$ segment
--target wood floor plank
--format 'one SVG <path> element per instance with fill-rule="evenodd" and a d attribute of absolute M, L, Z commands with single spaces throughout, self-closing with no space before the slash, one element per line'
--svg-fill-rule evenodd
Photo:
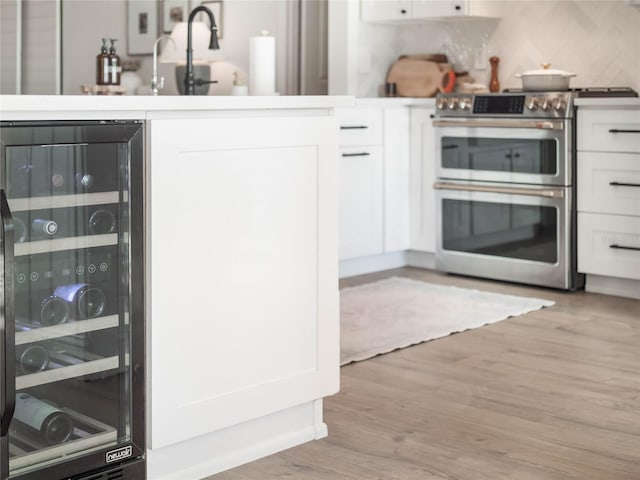
<path fill-rule="evenodd" d="M 341 392 L 325 400 L 325 418 L 330 436 L 213 476 L 209 480 L 262 480 L 267 479 L 332 480 L 640 480 L 640 301 L 583 292 L 568 292 L 447 275 L 423 269 L 406 268 L 341 280 L 341 288 L 395 276 L 501 293 L 544 298 L 557 302 L 554 306 L 480 328 L 433 340 L 341 368 Z"/>

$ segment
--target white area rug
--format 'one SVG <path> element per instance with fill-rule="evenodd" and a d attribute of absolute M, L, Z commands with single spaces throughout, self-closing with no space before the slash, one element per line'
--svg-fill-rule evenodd
<path fill-rule="evenodd" d="M 408 346 L 496 322 L 546 307 L 552 306 L 555 302 L 542 299 L 506 295 L 448 286 L 437 285 L 405 278 L 394 277 L 373 283 L 343 289 L 340 293 L 341 309 L 341 365 L 362 360 Z"/>

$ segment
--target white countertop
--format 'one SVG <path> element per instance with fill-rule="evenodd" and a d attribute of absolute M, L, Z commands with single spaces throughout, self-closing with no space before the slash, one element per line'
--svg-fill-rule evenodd
<path fill-rule="evenodd" d="M 172 96 L 60 95 L 0 95 L 0 119 L 6 120 L 23 118 L 31 114 L 36 115 L 49 114 L 53 117 L 60 112 L 65 112 L 65 118 L 74 113 L 82 114 L 83 118 L 104 116 L 107 112 L 111 118 L 116 114 L 126 114 L 124 118 L 137 118 L 144 112 L 199 111 L 226 111 L 314 109 L 355 106 L 355 98 L 350 96 Z"/>
<path fill-rule="evenodd" d="M 581 108 L 581 107 L 608 108 L 640 108 L 640 97 L 602 97 L 600 98 L 576 98 L 574 102 L 575 106 Z"/>
<path fill-rule="evenodd" d="M 382 107 L 389 106 L 424 106 L 431 107 L 435 106 L 435 97 L 424 98 L 410 97 L 358 97 L 356 100 L 356 106 L 378 106 Z"/>

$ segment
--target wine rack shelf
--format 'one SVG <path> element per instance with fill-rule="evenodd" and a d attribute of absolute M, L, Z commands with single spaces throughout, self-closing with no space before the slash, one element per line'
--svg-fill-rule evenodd
<path fill-rule="evenodd" d="M 54 339 L 61 337 L 85 333 L 110 328 L 117 327 L 119 323 L 119 318 L 117 314 L 84 320 L 74 321 L 58 325 L 46 327 L 35 327 L 24 324 L 16 324 L 15 344 L 19 345 Z"/>
<path fill-rule="evenodd" d="M 114 233 L 108 234 L 104 234 L 52 239 L 42 240 L 15 244 L 14 249 L 15 257 L 60 251 L 118 245 L 118 234 Z"/>
<path fill-rule="evenodd" d="M 15 381 L 17 391 L 35 386 L 102 372 L 118 368 L 119 364 L 119 356 L 103 357 L 99 357 L 93 360 L 86 360 L 67 354 L 65 355 L 57 355 L 59 361 L 50 360 L 48 369 L 36 373 L 17 376 Z"/>
<path fill-rule="evenodd" d="M 87 206 L 95 205 L 119 203 L 121 201 L 118 190 L 111 192 L 106 192 L 79 194 L 40 197 L 18 198 L 13 198 L 8 200 L 12 212 L 17 212 L 33 210 Z M 122 200 L 126 203 L 126 191 Z"/>
<path fill-rule="evenodd" d="M 46 465 L 59 462 L 61 458 L 70 458 L 81 455 L 103 448 L 117 445 L 117 433 L 116 429 L 99 421 L 67 408 L 60 409 L 70 415 L 74 423 L 74 429 L 71 439 L 66 442 L 57 445 L 49 446 L 43 443 L 38 437 L 27 432 L 12 428 L 9 437 L 9 466 L 11 477 L 28 470 L 45 467 Z"/>

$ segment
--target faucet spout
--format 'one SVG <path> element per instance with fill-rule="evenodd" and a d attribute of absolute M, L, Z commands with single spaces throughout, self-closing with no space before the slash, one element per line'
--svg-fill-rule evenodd
<path fill-rule="evenodd" d="M 192 24 L 196 15 L 200 12 L 204 12 L 209 17 L 211 34 L 209 46 L 209 49 L 214 50 L 220 49 L 217 36 L 217 28 L 214 16 L 210 9 L 205 6 L 201 5 L 191 11 L 188 21 L 187 56 L 186 76 L 184 81 L 185 85 L 185 95 L 195 95 L 195 91 L 196 79 L 194 78 L 193 65 L 192 32 Z"/>
<path fill-rule="evenodd" d="M 160 89 L 164 87 L 164 76 L 158 79 L 157 52 L 158 46 L 160 41 L 164 39 L 169 40 L 175 45 L 175 41 L 170 36 L 166 35 L 162 35 L 154 42 L 153 51 L 153 70 L 151 84 L 150 89 L 150 93 L 155 96 L 158 95 Z"/>

